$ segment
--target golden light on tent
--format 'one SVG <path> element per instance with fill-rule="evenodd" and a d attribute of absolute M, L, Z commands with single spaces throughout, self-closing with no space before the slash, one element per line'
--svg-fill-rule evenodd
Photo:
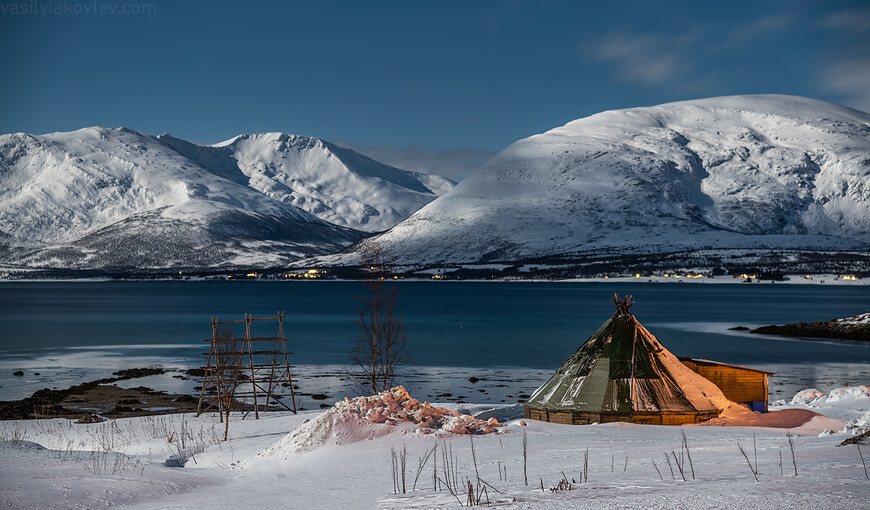
<path fill-rule="evenodd" d="M 611 300 L 617 311 L 577 351 L 562 364 L 553 376 L 536 390 L 523 405 L 525 418 L 567 424 L 618 422 L 670 425 L 701 422 L 718 416 L 720 411 L 735 402 L 747 402 L 755 409 L 766 410 L 768 372 L 701 360 L 680 359 L 664 347 L 655 336 L 643 327 L 630 312 L 631 296 L 617 297 Z"/>

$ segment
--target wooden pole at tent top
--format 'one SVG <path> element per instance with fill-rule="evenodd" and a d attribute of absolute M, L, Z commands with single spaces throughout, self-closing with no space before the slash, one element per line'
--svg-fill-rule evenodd
<path fill-rule="evenodd" d="M 629 310 L 634 303 L 632 300 L 632 295 L 627 295 L 621 299 L 618 294 L 614 293 L 614 297 L 610 301 L 617 309 L 616 315 L 621 315 L 628 322 L 633 318 Z M 634 397 L 635 391 L 636 336 L 637 332 L 634 324 L 631 324 L 633 330 L 632 341 L 631 369 L 630 376 L 630 399 L 633 411 L 635 408 L 635 401 Z"/>

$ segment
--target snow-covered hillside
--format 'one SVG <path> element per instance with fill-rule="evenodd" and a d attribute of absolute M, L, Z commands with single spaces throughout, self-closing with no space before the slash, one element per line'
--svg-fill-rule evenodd
<path fill-rule="evenodd" d="M 715 98 L 600 113 L 512 144 L 447 193 L 378 238 L 401 262 L 420 263 L 513 260 L 552 256 L 580 257 L 605 253 L 643 253 L 708 248 L 767 248 L 866 249 L 870 244 L 870 115 L 826 102 L 791 96 L 764 95 Z"/>
<path fill-rule="evenodd" d="M 0 257 L 5 263 L 38 267 L 108 269 L 194 268 L 282 264 L 302 257 L 338 251 L 365 235 L 358 230 L 381 230 L 389 227 L 452 186 L 448 179 L 405 172 L 318 140 L 279 134 L 243 135 L 217 147 L 201 147 L 165 135 L 160 139 L 123 128 L 111 129 L 97 127 L 46 135 L 13 134 L 0 136 Z"/>
<path fill-rule="evenodd" d="M 319 139 L 280 133 L 267 133 L 252 135 L 241 135 L 214 146 L 200 146 L 166 135 L 158 137 L 161 141 L 190 159 L 228 179 L 249 186 L 279 202 L 297 207 L 331 223 L 368 232 L 377 232 L 387 230 L 454 186 L 451 180 L 438 176 L 400 170 L 378 162 L 353 151 Z"/>

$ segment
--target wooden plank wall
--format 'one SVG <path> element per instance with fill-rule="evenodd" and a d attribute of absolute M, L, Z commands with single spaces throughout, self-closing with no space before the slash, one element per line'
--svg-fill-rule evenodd
<path fill-rule="evenodd" d="M 768 402 L 768 387 L 767 374 L 735 367 L 716 365 L 703 365 L 687 361 L 682 361 L 686 366 L 717 385 L 728 399 L 737 402 L 743 403 L 759 401 Z"/>
<path fill-rule="evenodd" d="M 641 424 L 672 425 L 679 425 L 689 423 L 696 423 L 719 416 L 717 411 L 697 412 L 631 413 L 604 413 L 604 414 L 564 410 L 560 411 L 535 408 L 524 406 L 524 416 L 528 418 L 555 423 L 580 425 L 594 423 L 627 422 Z"/>

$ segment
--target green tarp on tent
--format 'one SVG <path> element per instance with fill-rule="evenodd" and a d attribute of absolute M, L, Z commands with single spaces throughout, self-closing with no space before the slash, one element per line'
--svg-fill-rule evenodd
<path fill-rule="evenodd" d="M 529 409 L 556 413 L 572 411 L 576 413 L 626 415 L 634 413 L 679 413 L 715 415 L 729 403 L 717 386 L 686 367 L 672 354 L 627 311 L 627 300 L 625 306 L 603 324 L 557 371 L 545 384 L 538 388 L 526 403 L 526 415 L 530 416 Z"/>

